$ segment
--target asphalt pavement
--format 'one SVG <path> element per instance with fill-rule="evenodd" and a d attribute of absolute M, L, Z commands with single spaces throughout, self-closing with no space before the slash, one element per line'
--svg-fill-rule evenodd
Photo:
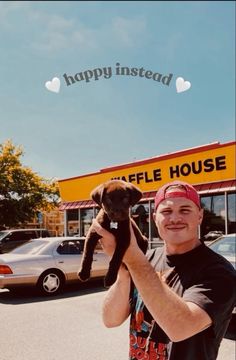
<path fill-rule="evenodd" d="M 18 294 L 12 294 L 5 290 L 0 290 L 0 312 L 1 316 L 0 337 L 0 360 L 90 360 L 94 359 L 99 360 L 126 360 L 128 357 L 128 321 L 118 328 L 108 329 L 103 325 L 101 317 L 101 307 L 105 292 L 99 285 L 92 288 L 87 288 L 79 289 L 74 287 L 69 289 L 65 293 L 54 298 L 48 298 L 40 297 L 26 290 Z M 235 360 L 235 342 L 232 340 L 224 339 L 220 348 L 219 356 L 217 360 Z"/>

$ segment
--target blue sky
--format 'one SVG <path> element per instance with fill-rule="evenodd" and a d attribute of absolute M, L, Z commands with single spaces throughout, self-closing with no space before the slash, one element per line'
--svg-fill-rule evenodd
<path fill-rule="evenodd" d="M 164 2 L 160 1 L 118 2 L 114 1 L 42 2 L 10 2 L 0 2 L 0 110 L 0 143 L 10 138 L 17 145 L 22 145 L 25 152 L 22 162 L 44 177 L 62 179 L 97 171 L 102 168 L 156 156 L 218 141 L 222 143 L 234 140 L 235 136 L 235 2 L 220 1 L 206 2 Z M 149 70 L 163 75 L 173 74 L 169 85 L 141 76 L 115 75 L 116 62 L 125 67 Z M 78 73 L 111 66 L 112 76 L 106 79 L 102 75 L 99 80 L 79 81 L 67 87 L 63 74 L 74 76 Z M 175 81 L 179 76 L 191 82 L 191 89 L 177 94 Z M 45 86 L 46 81 L 50 81 L 56 76 L 62 81 L 59 93 L 48 91 Z"/>

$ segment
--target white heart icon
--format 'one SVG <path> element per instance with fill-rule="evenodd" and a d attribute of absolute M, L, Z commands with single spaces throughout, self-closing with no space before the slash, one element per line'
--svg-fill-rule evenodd
<path fill-rule="evenodd" d="M 191 84 L 189 81 L 185 81 L 182 77 L 178 77 L 176 80 L 176 85 L 177 93 L 183 92 L 188 90 L 189 88 L 190 90 Z"/>
<path fill-rule="evenodd" d="M 50 91 L 54 92 L 59 93 L 60 89 L 60 79 L 56 77 L 55 77 L 51 80 L 53 81 L 48 81 L 45 83 L 45 87 Z"/>

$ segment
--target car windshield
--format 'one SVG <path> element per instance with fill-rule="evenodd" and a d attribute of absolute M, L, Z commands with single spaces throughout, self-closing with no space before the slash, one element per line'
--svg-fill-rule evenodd
<path fill-rule="evenodd" d="M 48 242 L 44 240 L 40 240 L 39 239 L 35 240 L 32 240 L 16 248 L 9 253 L 20 254 L 36 254 L 44 247 L 48 244 Z"/>
<path fill-rule="evenodd" d="M 5 237 L 8 232 L 9 231 L 0 231 L 0 240 Z"/>
<path fill-rule="evenodd" d="M 236 250 L 236 248 L 235 235 L 230 236 L 222 237 L 217 240 L 210 246 L 214 251 L 224 256 L 235 256 Z"/>

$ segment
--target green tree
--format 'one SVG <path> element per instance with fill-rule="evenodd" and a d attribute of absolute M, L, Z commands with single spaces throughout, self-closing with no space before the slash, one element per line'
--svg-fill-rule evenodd
<path fill-rule="evenodd" d="M 33 172 L 31 168 L 22 165 L 20 158 L 23 156 L 23 148 L 20 146 L 15 146 L 10 139 L 1 144 L 0 145 L 0 227 L 13 227 L 24 224 L 32 220 L 37 214 L 37 212 L 51 210 L 57 206 L 59 199 L 59 193 L 57 181 L 48 180 L 41 177 Z"/>

